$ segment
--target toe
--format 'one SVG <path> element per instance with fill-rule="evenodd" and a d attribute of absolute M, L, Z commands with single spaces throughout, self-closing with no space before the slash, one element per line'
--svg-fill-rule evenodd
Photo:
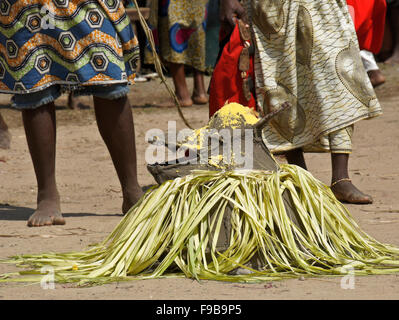
<path fill-rule="evenodd" d="M 55 217 L 53 220 L 52 224 L 55 225 L 65 225 L 65 219 L 62 217 Z"/>
<path fill-rule="evenodd" d="M 61 214 L 59 216 L 58 214 L 54 215 L 43 214 L 42 212 L 35 212 L 29 219 L 27 223 L 28 228 L 29 227 L 39 227 L 43 226 L 60 225 L 64 225 L 65 221 Z"/>
<path fill-rule="evenodd" d="M 342 182 L 338 185 L 336 185 L 331 188 L 334 194 L 337 199 L 338 200 L 344 203 L 355 204 L 370 204 L 374 201 L 370 195 L 365 194 L 355 187 L 352 183 L 348 182 Z"/>
<path fill-rule="evenodd" d="M 371 204 L 373 202 L 373 198 L 372 200 L 371 196 L 366 195 L 362 194 L 364 195 L 357 197 L 353 197 L 351 203 L 360 204 Z"/>
<path fill-rule="evenodd" d="M 341 200 L 340 201 L 351 204 L 371 204 L 373 201 L 371 196 L 364 194 L 363 193 L 359 191 L 360 192 L 354 192 L 349 194 Z"/>
<path fill-rule="evenodd" d="M 53 225 L 53 217 L 46 217 L 48 218 L 43 218 L 41 222 L 41 226 L 48 226 Z"/>
<path fill-rule="evenodd" d="M 29 227 L 33 227 L 34 225 L 32 220 L 30 218 L 27 223 L 28 228 Z"/>

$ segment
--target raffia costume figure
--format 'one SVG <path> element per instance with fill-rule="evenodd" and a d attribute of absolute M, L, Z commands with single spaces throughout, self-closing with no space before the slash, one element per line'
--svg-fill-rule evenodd
<path fill-rule="evenodd" d="M 352 275 L 399 274 L 399 247 L 381 243 L 361 230 L 347 209 L 335 197 L 329 188 L 300 167 L 288 164 L 278 165 L 260 137 L 263 127 L 276 113 L 258 119 L 250 108 L 233 103 L 224 106 L 211 118 L 207 125 L 192 132 L 179 146 L 187 146 L 198 161 L 204 153 L 204 162 L 171 161 L 147 165 L 159 185 L 150 189 L 102 242 L 91 246 L 84 251 L 59 253 L 22 254 L 0 261 L 14 264 L 30 269 L 0 275 L 0 282 L 25 281 L 39 282 L 43 275 L 41 271 L 43 266 L 51 266 L 54 271 L 54 280 L 58 282 L 75 282 L 86 285 L 130 280 L 172 277 L 229 281 L 257 282 L 300 277 L 342 276 L 351 271 Z M 248 170 L 243 162 L 239 163 L 237 155 L 233 148 L 223 148 L 229 140 L 234 145 L 245 146 L 245 154 L 252 156 L 253 166 Z M 226 132 L 246 129 L 245 134 L 230 135 L 231 141 Z M 291 106 L 287 103 L 280 108 L 279 112 Z M 216 144 L 206 142 L 211 138 Z M 252 144 L 252 153 L 247 149 Z"/>

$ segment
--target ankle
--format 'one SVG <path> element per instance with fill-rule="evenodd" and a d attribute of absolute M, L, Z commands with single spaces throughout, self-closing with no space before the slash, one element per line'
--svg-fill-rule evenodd
<path fill-rule="evenodd" d="M 178 99 L 184 101 L 185 101 L 190 99 L 190 95 L 188 89 L 186 88 L 177 88 L 175 91 L 175 93 Z"/>
<path fill-rule="evenodd" d="M 141 188 L 138 186 L 133 189 L 128 190 L 130 191 L 125 190 L 124 189 L 123 194 L 122 213 L 125 214 L 137 203 L 144 193 Z"/>
<path fill-rule="evenodd" d="M 39 190 L 38 189 L 37 197 L 37 201 L 38 203 L 44 201 L 58 202 L 60 201 L 60 197 L 57 189 L 55 188 L 43 188 Z"/>
<path fill-rule="evenodd" d="M 56 213 L 57 212 L 61 212 L 61 208 L 60 197 L 57 191 L 56 193 L 53 192 L 40 192 L 38 193 L 37 202 L 37 210 L 42 211 L 42 210 L 46 211 L 50 210 Z"/>
<path fill-rule="evenodd" d="M 332 179 L 331 184 L 330 188 L 331 187 L 332 188 L 337 185 L 343 183 L 348 183 L 352 184 L 352 182 L 350 178 L 342 178 L 338 179 Z"/>
<path fill-rule="evenodd" d="M 132 196 L 142 193 L 142 189 L 138 183 L 138 182 L 136 183 L 132 183 L 131 185 L 127 186 L 123 186 L 122 189 L 122 194 L 124 198 L 129 198 Z"/>
<path fill-rule="evenodd" d="M 332 172 L 331 181 L 334 182 L 338 181 L 339 180 L 346 180 L 350 179 L 349 174 L 348 172 L 344 170 L 340 171 L 341 170 L 336 170 L 334 173 L 334 171 Z"/>
<path fill-rule="evenodd" d="M 206 90 L 200 90 L 195 88 L 194 87 L 192 96 L 195 97 L 206 97 L 207 95 L 205 91 Z"/>

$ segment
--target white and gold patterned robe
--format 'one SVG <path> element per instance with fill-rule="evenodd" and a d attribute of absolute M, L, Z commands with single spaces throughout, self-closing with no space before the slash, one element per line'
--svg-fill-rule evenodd
<path fill-rule="evenodd" d="M 351 153 L 351 137 L 354 123 L 362 119 L 367 119 L 380 115 L 382 111 L 366 72 L 361 61 L 356 33 L 345 0 L 245 0 L 255 44 L 255 82 L 258 107 L 266 113 L 276 110 L 285 100 L 291 102 L 293 108 L 276 117 L 264 131 L 263 137 L 269 149 L 276 153 L 302 147 L 307 152 L 328 152 Z"/>

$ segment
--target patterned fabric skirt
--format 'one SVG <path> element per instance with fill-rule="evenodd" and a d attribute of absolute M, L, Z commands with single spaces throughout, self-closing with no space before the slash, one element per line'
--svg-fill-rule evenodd
<path fill-rule="evenodd" d="M 320 0 L 245 0 L 251 23 L 255 45 L 255 83 L 258 107 L 267 113 L 277 109 L 284 101 L 289 101 L 293 107 L 277 116 L 264 131 L 263 137 L 268 147 L 274 152 L 282 152 L 301 147 L 308 152 L 351 152 L 351 137 L 354 123 L 362 119 L 372 118 L 382 113 L 380 106 L 361 60 L 356 34 L 345 0 L 324 1 Z"/>
<path fill-rule="evenodd" d="M 158 48 L 161 57 L 164 61 L 173 63 L 189 65 L 200 71 L 205 71 L 206 45 L 205 36 L 207 8 L 208 0 L 153 0 L 151 3 L 151 12 L 149 20 L 149 25 L 153 31 L 154 39 Z M 153 63 L 151 51 L 146 51 L 146 63 Z"/>
<path fill-rule="evenodd" d="M 89 85 L 104 85 L 118 83 L 127 83 L 134 80 L 135 68 L 139 53 L 138 41 L 134 34 L 129 18 L 126 13 L 121 0 L 0 0 L 0 92 L 7 93 L 28 93 L 40 91 L 54 84 L 62 85 L 66 89 L 74 90 Z"/>

